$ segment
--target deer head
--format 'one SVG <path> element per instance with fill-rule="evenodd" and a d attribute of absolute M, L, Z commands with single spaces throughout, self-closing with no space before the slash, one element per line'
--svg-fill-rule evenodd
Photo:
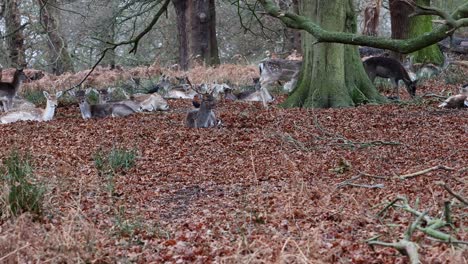
<path fill-rule="evenodd" d="M 218 123 L 218 121 L 213 110 L 216 106 L 216 101 L 213 95 L 213 87 L 208 88 L 208 85 L 201 85 L 197 87 L 193 87 L 189 81 L 190 88 L 197 92 L 197 97 L 201 98 L 201 102 L 199 104 L 199 108 L 191 111 L 187 114 L 186 121 L 186 126 L 193 128 L 204 128 L 215 127 Z M 198 105 L 194 102 L 194 106 Z"/>

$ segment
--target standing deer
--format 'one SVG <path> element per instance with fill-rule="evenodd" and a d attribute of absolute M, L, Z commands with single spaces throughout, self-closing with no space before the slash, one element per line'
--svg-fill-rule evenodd
<path fill-rule="evenodd" d="M 199 90 L 195 90 L 201 98 L 201 103 L 199 104 L 199 108 L 192 110 L 187 114 L 186 121 L 186 126 L 192 128 L 208 128 L 217 126 L 220 123 L 217 119 L 213 110 L 216 106 L 216 101 L 212 94 L 212 91 L 208 92 L 202 92 Z M 194 103 L 195 107 L 198 104 Z"/>
<path fill-rule="evenodd" d="M 102 104 L 90 105 L 87 100 L 86 96 L 86 92 L 82 90 L 75 92 L 76 96 L 79 101 L 79 106 L 83 119 L 96 118 L 102 118 L 110 116 L 113 117 L 121 117 L 129 115 L 135 113 L 133 109 L 128 106 L 124 104 Z"/>
<path fill-rule="evenodd" d="M 16 69 L 12 82 L 0 82 L 0 102 L 1 100 L 3 107 L 3 109 L 6 113 L 11 107 L 12 109 L 12 103 L 13 99 L 16 95 L 18 92 L 21 85 L 22 81 L 26 79 L 26 75 L 24 74 L 23 69 Z"/>
<path fill-rule="evenodd" d="M 10 123 L 20 121 L 25 121 L 29 120 L 36 121 L 48 121 L 53 119 L 58 102 L 58 98 L 62 95 L 62 90 L 54 94 L 50 94 L 45 91 L 43 93 L 47 101 L 45 109 L 36 108 L 20 109 L 9 112 L 0 117 L 0 123 Z"/>
<path fill-rule="evenodd" d="M 399 86 L 398 84 L 401 79 L 405 83 L 407 91 L 411 97 L 414 97 L 416 93 L 416 81 L 412 81 L 406 69 L 402 66 L 400 62 L 392 58 L 384 57 L 372 57 L 363 61 L 363 64 L 369 78 L 373 83 L 376 77 L 390 78 L 394 86 L 394 92 L 396 92 L 397 99 L 400 100 L 399 93 Z"/>

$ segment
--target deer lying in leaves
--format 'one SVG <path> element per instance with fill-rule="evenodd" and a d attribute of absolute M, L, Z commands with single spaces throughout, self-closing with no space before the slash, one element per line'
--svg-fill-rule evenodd
<path fill-rule="evenodd" d="M 197 96 L 201 98 L 201 103 L 195 102 L 192 102 L 197 109 L 192 110 L 188 112 L 185 123 L 187 127 L 192 128 L 207 128 L 219 126 L 220 122 L 217 118 L 213 110 L 216 106 L 216 99 L 212 94 L 213 90 L 206 91 L 201 91 L 200 87 L 196 89 L 192 87 L 198 94 Z"/>
<path fill-rule="evenodd" d="M 468 107 L 468 84 L 466 84 L 461 87 L 460 94 L 459 94 L 451 96 L 438 106 L 438 107 L 443 108 L 459 108 Z"/>
<path fill-rule="evenodd" d="M 114 117 L 123 117 L 135 113 L 133 109 L 128 106 L 124 104 L 106 104 L 108 103 L 102 104 L 90 105 L 87 100 L 86 96 L 88 92 L 83 90 L 80 90 L 75 93 L 75 95 L 79 102 L 79 106 L 83 119 L 95 118 Z"/>
<path fill-rule="evenodd" d="M 47 100 L 46 107 L 45 109 L 35 108 L 20 109 L 9 112 L 0 117 L 0 123 L 10 123 L 20 121 L 48 121 L 53 119 L 58 102 L 58 98 L 62 95 L 62 90 L 54 94 L 50 94 L 45 91 L 43 93 Z"/>
<path fill-rule="evenodd" d="M 166 100 L 160 95 L 156 93 L 148 94 L 138 94 L 128 95 L 124 90 L 123 93 L 127 99 L 125 100 L 111 101 L 111 93 L 114 89 L 101 89 L 99 90 L 94 90 L 99 96 L 99 104 L 122 104 L 126 105 L 131 108 L 136 112 L 149 111 L 165 111 L 169 110 L 169 106 Z"/>

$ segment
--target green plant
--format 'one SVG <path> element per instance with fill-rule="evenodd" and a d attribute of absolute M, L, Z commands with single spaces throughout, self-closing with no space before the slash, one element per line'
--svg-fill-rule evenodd
<path fill-rule="evenodd" d="M 101 174 L 109 170 L 113 172 L 120 170 L 127 170 L 134 166 L 137 155 L 137 151 L 134 149 L 130 150 L 123 148 L 113 147 L 108 153 L 104 152 L 101 148 L 93 155 L 94 163 L 96 168 Z"/>
<path fill-rule="evenodd" d="M 116 213 L 115 220 L 115 224 L 114 226 L 118 235 L 126 237 L 132 237 L 136 232 L 142 228 L 142 224 L 140 220 L 136 220 L 126 219 L 125 214 L 125 207 L 121 206 Z"/>
<path fill-rule="evenodd" d="M 124 171 L 129 169 L 135 165 L 135 161 L 137 156 L 137 152 L 135 149 L 129 150 L 122 148 L 113 147 L 109 152 L 105 152 L 100 147 L 98 150 L 93 156 L 94 164 L 100 176 L 104 176 L 107 182 L 106 186 L 107 190 L 111 196 L 114 195 L 115 187 L 115 178 L 116 172 L 122 170 Z"/>
<path fill-rule="evenodd" d="M 25 212 L 30 212 L 39 215 L 42 213 L 42 205 L 45 189 L 41 184 L 35 183 L 33 176 L 33 170 L 30 164 L 30 159 L 28 155 L 21 156 L 17 151 L 12 151 L 9 156 L 4 161 L 4 166 L 6 170 L 6 174 L 4 178 L 8 188 L 8 195 L 7 199 L 8 206 L 12 214 L 16 216 Z"/>
<path fill-rule="evenodd" d="M 111 169 L 114 171 L 121 170 L 127 170 L 134 166 L 137 155 L 137 151 L 133 149 L 132 150 L 128 150 L 124 148 L 117 148 L 113 147 L 110 152 L 107 159 Z"/>

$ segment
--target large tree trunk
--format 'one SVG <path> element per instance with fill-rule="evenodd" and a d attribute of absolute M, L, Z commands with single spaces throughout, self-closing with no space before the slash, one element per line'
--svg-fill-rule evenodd
<path fill-rule="evenodd" d="M 431 63 L 441 65 L 444 63 L 444 57 L 438 46 L 435 44 L 418 51 L 413 53 L 413 62 L 420 63 Z M 432 31 L 432 16 L 418 16 L 410 19 L 409 35 L 414 36 L 418 36 L 428 32 Z M 430 6 L 431 2 L 430 0 L 416 0 L 416 4 L 423 6 Z"/>
<path fill-rule="evenodd" d="M 9 62 L 12 67 L 26 67 L 25 55 L 24 42 L 23 29 L 21 26 L 21 17 L 18 6 L 20 1 L 18 0 L 4 0 L 5 5 L 5 9 L 3 13 L 5 19 L 7 40 L 7 45 L 9 52 Z"/>
<path fill-rule="evenodd" d="M 209 66 L 216 65 L 220 63 L 218 52 L 216 33 L 216 26 L 215 5 L 214 0 L 195 0 L 191 1 L 177 0 L 173 0 L 173 3 L 176 10 L 179 42 L 179 63 L 181 68 L 185 70 L 195 62 L 202 63 Z"/>
<path fill-rule="evenodd" d="M 74 70 L 72 60 L 68 50 L 67 42 L 64 39 L 60 32 L 60 14 L 57 8 L 58 4 L 57 0 L 37 0 L 40 7 L 40 15 L 41 23 L 47 35 L 48 39 L 47 43 L 49 48 L 48 57 L 51 72 L 57 75 L 61 75 L 65 72 L 73 72 Z"/>
<path fill-rule="evenodd" d="M 348 107 L 367 102 L 382 102 L 386 99 L 381 96 L 370 81 L 362 65 L 356 46 L 330 43 L 321 43 L 313 45 L 314 37 L 310 34 L 302 34 L 303 64 L 300 77 L 297 86 L 283 105 L 287 107 L 317 107 L 321 108 L 334 107 Z M 325 29 L 341 32 L 356 32 L 356 20 L 352 4 L 353 0 L 330 0 L 328 1 L 302 1 L 300 10 L 300 14 L 308 17 Z"/>
<path fill-rule="evenodd" d="M 413 12 L 413 8 L 409 4 L 404 1 L 400 0 L 389 0 L 391 20 L 391 35 L 392 39 L 407 39 L 409 32 L 409 15 Z M 396 52 L 391 52 L 391 56 L 399 61 L 403 61 L 405 56 L 403 54 Z"/>

